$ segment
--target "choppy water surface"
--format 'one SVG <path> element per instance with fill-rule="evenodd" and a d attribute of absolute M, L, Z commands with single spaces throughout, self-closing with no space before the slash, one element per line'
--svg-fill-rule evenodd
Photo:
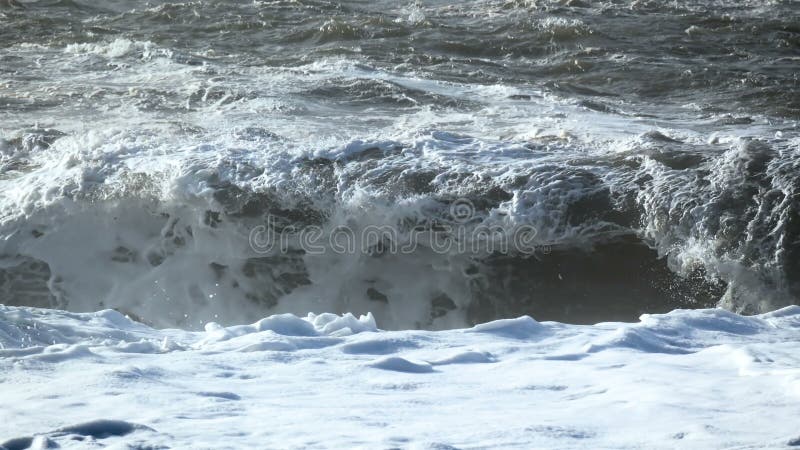
<path fill-rule="evenodd" d="M 208 320 L 238 322 L 273 312 L 374 312 L 383 327 L 445 328 L 520 314 L 572 322 L 630 319 L 641 313 L 718 304 L 738 311 L 759 312 L 800 299 L 800 4 L 795 1 L 491 1 L 445 2 L 202 1 L 184 2 L 0 0 L 0 303 L 68 308 L 77 311 L 116 308 L 155 325 L 195 327 Z M 370 226 L 391 226 L 401 243 L 418 231 L 438 230 L 461 204 L 472 208 L 458 226 L 534 227 L 536 252 L 445 252 L 423 245 L 408 253 L 385 251 L 386 243 L 369 251 L 312 253 L 295 237 L 284 248 L 262 253 L 251 248 L 251 230 L 274 220 L 278 227 L 361 230 Z"/>

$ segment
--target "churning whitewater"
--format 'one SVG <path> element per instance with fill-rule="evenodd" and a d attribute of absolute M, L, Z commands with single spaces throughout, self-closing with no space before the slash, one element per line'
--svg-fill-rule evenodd
<path fill-rule="evenodd" d="M 384 328 L 446 329 L 525 314 L 539 318 L 581 323 L 636 319 L 640 314 L 718 305 L 740 313 L 760 313 L 793 303 L 800 297 L 800 163 L 797 7 L 793 1 L 479 1 L 461 2 L 194 1 L 185 3 L 63 0 L 41 1 L 4 0 L 0 10 L 0 303 L 84 312 L 113 309 L 152 326 L 200 329 L 206 322 L 245 323 L 273 313 L 373 313 Z M 390 251 L 424 233 L 463 243 L 453 225 L 470 233 L 482 226 L 504 240 L 521 227 L 532 229 L 524 249 L 437 247 L 424 240 L 410 252 Z M 333 239 L 320 240 L 312 253 L 300 232 L 310 227 L 327 237 L 344 228 L 358 235 L 372 226 L 392 231 L 369 245 L 339 252 Z M 253 231 L 266 229 L 282 241 L 266 250 L 254 244 Z"/>

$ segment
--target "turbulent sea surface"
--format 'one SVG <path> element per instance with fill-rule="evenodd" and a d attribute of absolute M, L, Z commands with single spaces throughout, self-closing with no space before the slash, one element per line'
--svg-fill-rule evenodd
<path fill-rule="evenodd" d="M 113 308 L 151 325 L 196 328 L 208 321 L 244 323 L 272 313 L 371 312 L 387 328 L 451 328 L 519 314 L 569 322 L 631 320 L 640 314 L 719 305 L 744 314 L 765 312 L 800 300 L 800 5 L 795 1 L 417 1 L 195 1 L 189 2 L 0 0 L 0 303 L 86 311 Z M 417 233 L 440 230 L 463 205 L 469 212 L 461 227 L 535 228 L 535 251 L 470 252 L 419 245 L 411 253 L 385 251 Z M 362 230 L 372 226 L 393 227 L 395 242 L 379 242 L 364 252 L 309 252 L 293 233 L 284 247 L 263 252 L 252 246 L 252 231 L 267 224 L 281 229 Z"/>

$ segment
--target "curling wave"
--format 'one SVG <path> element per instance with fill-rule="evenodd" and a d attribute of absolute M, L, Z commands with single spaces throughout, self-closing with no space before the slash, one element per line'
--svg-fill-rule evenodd
<path fill-rule="evenodd" d="M 546 319 L 580 322 L 629 318 L 643 312 L 722 304 L 739 311 L 756 312 L 791 302 L 798 294 L 797 262 L 797 153 L 788 143 L 742 139 L 720 148 L 694 148 L 656 133 L 640 136 L 638 149 L 590 158 L 564 157 L 577 153 L 570 143 L 493 142 L 435 131 L 412 142 L 357 142 L 313 154 L 267 153 L 262 146 L 274 140 L 268 132 L 240 131 L 226 144 L 187 146 L 183 152 L 158 154 L 157 143 L 141 144 L 147 133 L 130 131 L 67 136 L 44 129 L 4 143 L 10 160 L 30 158 L 13 178 L 0 181 L 4 185 L 2 303 L 66 308 L 80 311 L 115 308 L 158 326 L 198 326 L 209 320 L 234 322 L 274 312 L 343 311 L 372 312 L 388 327 L 444 328 L 527 312 Z M 479 225 L 506 232 L 524 224 L 535 230 L 526 252 L 516 248 L 438 248 L 424 241 L 407 252 L 385 250 L 409 242 L 413 233 L 433 233 L 452 222 L 473 229 Z M 259 226 L 298 231 L 310 226 L 327 233 L 344 226 L 357 233 L 368 227 L 390 227 L 389 241 L 337 251 L 332 240 L 320 240 L 312 253 L 295 232 L 282 234 L 284 242 L 265 251 L 253 246 L 251 232 Z M 504 156 L 482 159 L 485 152 Z"/>

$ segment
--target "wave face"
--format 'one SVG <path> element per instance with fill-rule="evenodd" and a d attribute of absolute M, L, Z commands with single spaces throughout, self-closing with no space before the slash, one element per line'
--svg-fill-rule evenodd
<path fill-rule="evenodd" d="M 93 2 L 0 0 L 0 68 L 0 303 L 92 311 L 111 307 L 154 326 L 196 328 L 209 321 L 242 323 L 271 313 L 372 312 L 386 328 L 450 328 L 526 313 L 542 320 L 585 322 L 632 319 L 643 313 L 719 305 L 743 313 L 759 313 L 800 299 L 800 88 L 797 77 L 799 37 L 794 2 L 698 1 L 540 2 L 502 1 L 393 3 L 294 1 Z M 352 248 L 337 239 L 356 236 Z"/>

